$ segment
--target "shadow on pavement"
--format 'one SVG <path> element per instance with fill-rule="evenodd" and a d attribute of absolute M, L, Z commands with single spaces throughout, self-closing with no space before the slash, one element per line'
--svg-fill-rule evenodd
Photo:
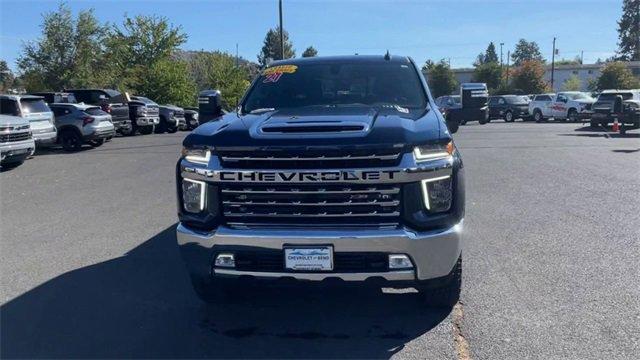
<path fill-rule="evenodd" d="M 423 309 L 414 293 L 399 294 L 340 288 L 326 289 L 301 287 L 289 289 L 272 288 L 255 292 L 253 296 L 229 305 L 207 306 L 197 300 L 188 281 L 175 241 L 175 226 L 171 226 L 121 257 L 81 268 L 59 276 L 19 296 L 0 307 L 1 334 L 0 353 L 1 358 L 65 357 L 102 358 L 125 357 L 202 358 L 206 357 L 229 358 L 337 358 L 387 358 L 404 347 L 406 343 L 422 335 L 447 318 L 448 312 Z"/>
<path fill-rule="evenodd" d="M 596 137 L 609 138 L 640 138 L 640 133 L 631 133 L 621 134 L 618 132 L 610 132 L 608 128 L 601 127 L 595 128 L 588 126 L 575 129 L 574 131 L 579 133 L 571 133 L 557 134 L 560 136 L 570 136 L 587 137 L 591 137 L 598 138 Z"/>

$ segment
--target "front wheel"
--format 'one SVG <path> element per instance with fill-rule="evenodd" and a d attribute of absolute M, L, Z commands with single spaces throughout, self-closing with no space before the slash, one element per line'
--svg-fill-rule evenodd
<path fill-rule="evenodd" d="M 507 122 L 512 122 L 514 121 L 513 114 L 511 111 L 506 111 L 504 115 L 504 121 Z"/>
<path fill-rule="evenodd" d="M 167 133 L 176 133 L 178 130 L 179 129 L 175 126 L 168 126 L 167 129 Z"/>
<path fill-rule="evenodd" d="M 142 134 L 144 135 L 148 135 L 154 132 L 154 126 L 152 125 L 150 126 L 139 127 L 138 131 Z"/>
<path fill-rule="evenodd" d="M 104 144 L 105 143 L 105 139 L 95 139 L 90 141 L 90 145 L 92 145 L 94 147 L 98 147 Z"/>
<path fill-rule="evenodd" d="M 541 111 L 539 110 L 535 110 L 533 116 L 534 119 L 536 123 L 539 123 L 543 121 L 544 119 Z"/>
<path fill-rule="evenodd" d="M 567 119 L 571 122 L 578 122 L 579 120 L 578 114 L 576 110 L 572 109 L 571 109 L 568 114 Z"/>
<path fill-rule="evenodd" d="M 445 286 L 434 288 L 423 287 L 418 289 L 420 291 L 423 301 L 428 307 L 443 308 L 452 308 L 459 300 L 461 291 L 462 279 L 462 254 L 458 259 L 452 271 L 448 276 L 449 278 Z"/>

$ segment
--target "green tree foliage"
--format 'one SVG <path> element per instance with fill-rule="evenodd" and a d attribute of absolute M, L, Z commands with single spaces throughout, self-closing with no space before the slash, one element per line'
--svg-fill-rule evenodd
<path fill-rule="evenodd" d="M 58 90 L 68 87 L 84 87 L 101 85 L 105 76 L 105 64 L 103 40 L 107 29 L 97 21 L 92 10 L 81 11 L 75 19 L 68 6 L 62 3 L 55 12 L 45 13 L 42 28 L 42 34 L 39 40 L 25 44 L 21 55 L 18 60 L 18 66 L 23 76 L 24 85 L 28 91 L 45 90 Z"/>
<path fill-rule="evenodd" d="M 578 76 L 573 74 L 563 82 L 562 89 L 565 91 L 580 91 L 582 87 L 582 83 L 579 77 Z"/>
<path fill-rule="evenodd" d="M 529 60 L 537 61 L 542 63 L 545 61 L 540 51 L 538 44 L 534 41 L 529 42 L 524 39 L 520 39 L 516 45 L 515 51 L 511 54 L 511 58 L 514 66 L 520 66 L 526 61 L 531 61 Z"/>
<path fill-rule="evenodd" d="M 236 60 L 234 56 L 223 52 L 201 52 L 192 53 L 188 61 L 189 70 L 199 90 L 208 89 L 216 89 L 221 91 L 223 107 L 228 109 L 234 107 L 238 102 L 250 84 L 250 74 L 251 70 L 250 65 L 245 62 L 236 66 Z"/>
<path fill-rule="evenodd" d="M 579 65 L 581 64 L 581 60 L 580 56 L 577 56 L 573 59 L 565 59 L 557 60 L 555 61 L 555 65 Z"/>
<path fill-rule="evenodd" d="M 640 81 L 634 77 L 632 73 L 623 62 L 612 62 L 607 64 L 602 68 L 601 73 L 597 81 L 597 90 L 614 89 L 631 89 L 640 87 Z"/>
<path fill-rule="evenodd" d="M 541 61 L 531 60 L 526 60 L 521 63 L 521 65 L 513 71 L 511 86 L 513 88 L 525 94 L 540 93 L 547 91 L 550 88 L 544 79 L 545 70 L 544 65 Z"/>
<path fill-rule="evenodd" d="M 474 66 L 478 67 L 479 66 L 488 63 L 498 63 L 499 61 L 498 56 L 496 52 L 495 46 L 493 42 L 490 42 L 487 48 L 484 53 L 480 53 L 477 57 L 475 63 L 474 61 Z"/>
<path fill-rule="evenodd" d="M 113 85 L 121 89 L 128 88 L 142 94 L 142 90 L 139 86 L 149 74 L 151 67 L 157 62 L 167 60 L 188 38 L 180 26 L 174 27 L 165 17 L 147 16 L 140 15 L 133 18 L 125 17 L 121 27 L 114 25 L 107 40 L 109 65 L 111 65 Z"/>
<path fill-rule="evenodd" d="M 309 46 L 309 47 L 305 49 L 302 55 L 302 57 L 313 57 L 317 56 L 318 52 L 317 51 L 313 46 Z"/>
<path fill-rule="evenodd" d="M 282 58 L 280 42 L 280 28 L 276 27 L 275 29 L 269 29 L 264 39 L 263 46 L 260 53 L 258 55 L 258 62 L 263 66 L 267 65 L 268 59 L 275 60 L 281 60 Z M 292 44 L 289 40 L 289 35 L 285 29 L 283 33 L 284 51 L 284 59 L 295 57 L 295 51 Z"/>
<path fill-rule="evenodd" d="M 623 6 L 622 15 L 618 23 L 618 34 L 619 38 L 617 55 L 619 60 L 632 61 L 640 61 L 640 0 L 623 0 Z"/>
<path fill-rule="evenodd" d="M 498 62 L 487 62 L 487 63 L 476 65 L 473 76 L 473 81 L 478 82 L 486 83 L 490 91 L 497 89 L 500 87 L 502 75 L 502 68 Z"/>
<path fill-rule="evenodd" d="M 7 92 L 13 85 L 15 80 L 15 76 L 8 66 L 6 61 L 0 59 L 0 92 Z"/>
<path fill-rule="evenodd" d="M 160 104 L 175 104 L 179 106 L 193 106 L 197 105 L 197 100 L 196 87 L 190 74 L 188 65 L 185 61 L 172 59 L 164 59 L 153 62 L 146 72 L 145 76 L 140 79 L 140 83 L 136 86 L 138 94 L 142 94 Z"/>
<path fill-rule="evenodd" d="M 443 59 L 436 63 L 428 60 L 423 67 L 423 71 L 426 70 L 430 89 L 434 97 L 452 94 L 458 88 L 458 83 L 453 72 L 446 61 Z"/>

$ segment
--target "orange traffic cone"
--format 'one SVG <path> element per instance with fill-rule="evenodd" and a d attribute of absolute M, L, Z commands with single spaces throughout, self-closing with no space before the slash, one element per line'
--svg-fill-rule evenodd
<path fill-rule="evenodd" d="M 619 132 L 620 128 L 618 121 L 618 119 L 615 119 L 613 125 L 612 130 L 615 132 Z"/>

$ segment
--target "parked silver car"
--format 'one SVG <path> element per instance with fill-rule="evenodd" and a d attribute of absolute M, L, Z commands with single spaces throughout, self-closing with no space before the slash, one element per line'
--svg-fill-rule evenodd
<path fill-rule="evenodd" d="M 29 121 L 33 137 L 37 147 L 44 146 L 49 146 L 56 143 L 57 135 L 56 127 L 54 125 L 53 114 L 43 98 L 44 97 L 29 95 L 0 95 L 0 113 L 4 115 L 19 116 Z"/>
<path fill-rule="evenodd" d="M 55 103 L 49 105 L 55 116 L 55 124 L 58 130 L 59 137 L 59 142 L 63 147 L 65 151 L 78 151 L 84 142 L 93 146 L 100 146 L 107 140 L 115 137 L 115 128 L 110 115 L 96 106 L 81 104 Z"/>
<path fill-rule="evenodd" d="M 0 115 L 0 165 L 4 167 L 12 167 L 22 164 L 28 156 L 33 153 L 35 149 L 35 145 L 30 128 L 29 122 L 25 119 L 16 116 Z"/>

